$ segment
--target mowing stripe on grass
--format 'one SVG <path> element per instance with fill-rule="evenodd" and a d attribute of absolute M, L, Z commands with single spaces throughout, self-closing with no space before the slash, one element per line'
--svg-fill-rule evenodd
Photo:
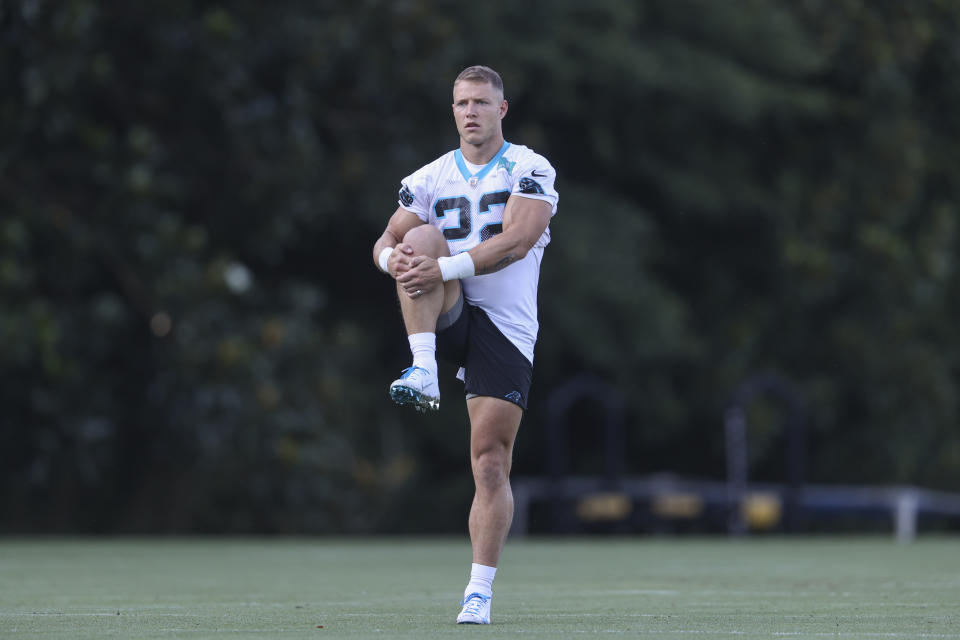
<path fill-rule="evenodd" d="M 494 586 L 493 626 L 471 631 L 453 624 L 470 566 L 470 549 L 465 540 L 425 539 L 0 539 L 0 637 L 77 639 L 92 638 L 327 638 L 462 638 L 465 632 L 530 639 L 626 636 L 666 638 L 934 638 L 960 640 L 960 539 L 950 538 L 921 539 L 913 545 L 898 545 L 885 538 L 646 539 L 553 539 L 510 541 Z"/>

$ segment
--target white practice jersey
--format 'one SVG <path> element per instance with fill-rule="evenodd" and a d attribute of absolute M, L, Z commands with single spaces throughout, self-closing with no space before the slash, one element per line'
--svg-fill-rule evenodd
<path fill-rule="evenodd" d="M 550 203 L 554 215 L 557 209 L 558 194 L 554 187 L 555 171 L 546 159 L 525 146 L 506 143 L 487 165 L 479 167 L 466 163 L 459 149 L 448 153 L 403 179 L 399 197 L 400 206 L 441 230 L 446 238 L 451 256 L 466 251 L 502 231 L 503 212 L 508 199 L 513 196 L 532 198 Z M 548 227 L 524 258 L 494 273 L 461 279 L 465 300 L 483 309 L 498 328 L 532 363 L 535 343 L 539 327 L 537 315 L 537 291 L 540 265 L 544 249 L 551 239 Z"/>

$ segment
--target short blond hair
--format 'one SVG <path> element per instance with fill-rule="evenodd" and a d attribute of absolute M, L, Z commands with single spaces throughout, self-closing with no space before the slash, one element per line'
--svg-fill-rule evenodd
<path fill-rule="evenodd" d="M 504 91 L 501 77 L 496 71 L 489 67 L 480 65 L 475 65 L 464 69 L 457 77 L 454 83 L 454 88 L 460 81 L 471 81 L 488 83 L 502 95 Z"/>

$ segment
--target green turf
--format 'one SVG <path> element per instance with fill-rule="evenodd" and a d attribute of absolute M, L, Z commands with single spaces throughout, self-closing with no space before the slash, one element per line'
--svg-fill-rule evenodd
<path fill-rule="evenodd" d="M 418 539 L 331 540 L 321 539 L 90 539 L 0 539 L 0 638 L 443 638 L 473 635 L 519 638 L 607 638 L 614 636 L 653 638 L 960 638 L 960 538 L 937 538 L 901 546 L 886 538 L 776 539 L 666 539 L 660 538 L 511 541 L 500 566 L 491 627 L 458 627 L 453 622 L 469 566 L 469 548 L 465 541 Z"/>

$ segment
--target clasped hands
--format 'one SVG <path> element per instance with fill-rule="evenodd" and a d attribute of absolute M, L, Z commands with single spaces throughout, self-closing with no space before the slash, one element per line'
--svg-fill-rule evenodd
<path fill-rule="evenodd" d="M 412 246 L 401 242 L 395 246 L 387 262 L 389 270 L 399 285 L 410 298 L 415 299 L 443 284 L 442 274 L 436 259 L 425 255 L 416 255 Z"/>

